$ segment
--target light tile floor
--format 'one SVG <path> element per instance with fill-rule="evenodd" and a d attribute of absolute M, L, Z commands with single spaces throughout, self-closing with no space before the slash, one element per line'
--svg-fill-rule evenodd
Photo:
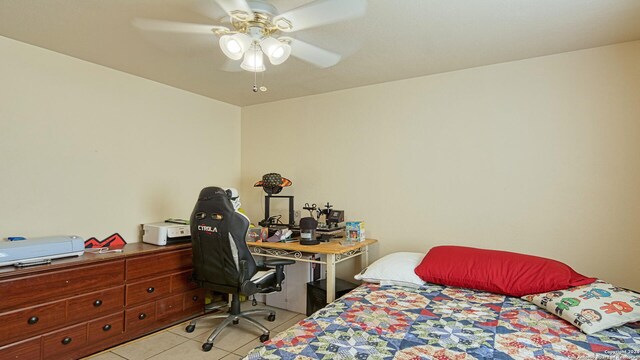
<path fill-rule="evenodd" d="M 239 324 L 228 327 L 222 332 L 214 342 L 212 350 L 208 352 L 202 351 L 201 345 L 222 319 L 207 319 L 205 315 L 197 324 L 194 332 L 188 334 L 185 330 L 188 322 L 183 323 L 129 342 L 86 358 L 93 360 L 157 360 L 184 359 L 197 360 L 202 359 L 213 360 L 217 359 L 232 360 L 242 359 L 252 349 L 261 344 L 258 337 L 262 334 L 258 329 L 241 320 Z M 256 308 L 270 308 L 276 310 L 276 320 L 270 323 L 263 317 L 254 317 L 271 331 L 270 338 L 305 318 L 305 315 L 259 304 Z M 250 302 L 243 302 L 242 309 L 253 308 Z"/>

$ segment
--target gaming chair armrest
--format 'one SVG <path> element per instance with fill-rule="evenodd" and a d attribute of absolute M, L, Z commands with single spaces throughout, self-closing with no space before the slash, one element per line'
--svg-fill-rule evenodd
<path fill-rule="evenodd" d="M 280 290 L 282 281 L 284 280 L 284 266 L 294 264 L 295 262 L 294 260 L 282 259 L 268 259 L 264 261 L 264 265 L 268 267 L 276 267 L 276 286 L 279 292 Z"/>
<path fill-rule="evenodd" d="M 291 265 L 295 263 L 295 260 L 283 259 L 267 259 L 264 261 L 264 265 L 270 267 L 274 267 L 279 265 L 283 265 L 283 266 L 287 265 Z"/>

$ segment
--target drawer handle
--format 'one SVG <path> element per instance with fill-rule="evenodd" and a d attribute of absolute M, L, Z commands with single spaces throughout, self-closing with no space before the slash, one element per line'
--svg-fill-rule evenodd
<path fill-rule="evenodd" d="M 106 331 L 104 332 L 111 330 L 112 326 L 109 324 L 105 324 L 107 325 L 104 325 L 102 329 L 104 330 L 102 331 Z"/>
<path fill-rule="evenodd" d="M 104 303 L 100 300 L 96 300 L 95 302 L 94 300 L 93 306 L 95 307 L 99 307 Z"/>
<path fill-rule="evenodd" d="M 33 316 L 29 318 L 28 321 L 27 321 L 29 325 L 32 325 L 36 324 L 39 320 L 40 319 L 36 316 Z"/>
<path fill-rule="evenodd" d="M 199 297 L 196 295 L 192 297 L 192 299 L 194 302 L 198 300 Z"/>
<path fill-rule="evenodd" d="M 149 293 L 153 293 L 155 291 L 154 287 L 149 287 L 148 289 L 147 287 L 147 292 Z"/>
<path fill-rule="evenodd" d="M 148 316 L 144 313 L 140 313 L 138 316 L 139 319 L 142 320 L 146 318 Z"/>
<path fill-rule="evenodd" d="M 72 342 L 72 338 L 70 337 L 66 337 L 60 342 L 64 345 L 67 345 Z"/>

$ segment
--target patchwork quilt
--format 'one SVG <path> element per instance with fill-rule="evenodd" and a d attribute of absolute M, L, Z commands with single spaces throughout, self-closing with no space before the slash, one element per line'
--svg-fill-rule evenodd
<path fill-rule="evenodd" d="M 589 335 L 584 334 L 571 324 L 521 299 L 497 294 L 430 284 L 420 289 L 397 286 L 382 286 L 375 284 L 363 284 L 348 294 L 292 327 L 282 332 L 249 353 L 245 359 L 473 359 L 640 359 L 640 323 L 634 323 Z"/>

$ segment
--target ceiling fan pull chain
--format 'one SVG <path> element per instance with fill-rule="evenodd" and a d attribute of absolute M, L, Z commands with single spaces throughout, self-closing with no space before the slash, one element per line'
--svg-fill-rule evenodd
<path fill-rule="evenodd" d="M 254 72 L 253 70 L 254 75 L 254 79 L 253 92 L 256 93 L 258 92 L 257 81 L 257 69 L 254 65 Z M 257 46 L 254 51 L 254 54 L 257 54 Z"/>

